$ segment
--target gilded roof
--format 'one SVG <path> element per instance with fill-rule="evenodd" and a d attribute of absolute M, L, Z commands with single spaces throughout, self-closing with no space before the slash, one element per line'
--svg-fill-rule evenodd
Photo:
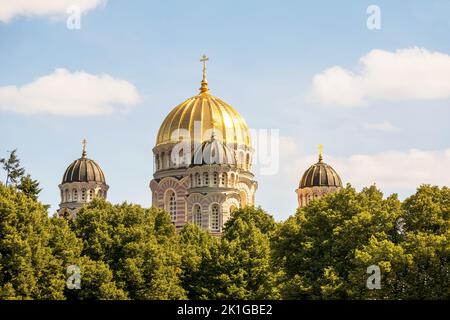
<path fill-rule="evenodd" d="M 213 131 L 218 139 L 227 145 L 244 146 L 251 148 L 251 140 L 248 127 L 245 121 L 234 108 L 219 98 L 210 94 L 206 77 L 206 63 L 209 59 L 204 55 L 200 61 L 203 63 L 203 78 L 201 83 L 200 94 L 190 98 L 175 107 L 167 116 L 163 122 L 159 130 L 156 141 L 156 146 L 168 143 L 175 143 L 180 141 L 180 137 L 184 137 L 188 134 L 191 141 L 195 141 L 201 143 L 210 139 Z"/>

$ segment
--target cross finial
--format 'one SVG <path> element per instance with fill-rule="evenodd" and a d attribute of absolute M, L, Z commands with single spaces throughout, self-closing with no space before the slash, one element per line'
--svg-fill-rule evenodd
<path fill-rule="evenodd" d="M 209 61 L 209 58 L 204 54 L 200 60 L 203 64 L 203 76 L 201 84 L 201 88 L 200 89 L 201 93 L 204 93 L 209 91 L 208 87 L 208 83 L 206 77 L 206 62 Z"/>
<path fill-rule="evenodd" d="M 323 145 L 321 144 L 320 143 L 318 147 L 319 151 L 319 162 L 323 161 L 322 160 Z"/>
<path fill-rule="evenodd" d="M 82 141 L 83 150 L 82 153 L 82 157 L 86 157 L 87 153 L 86 152 L 87 140 L 84 138 Z"/>

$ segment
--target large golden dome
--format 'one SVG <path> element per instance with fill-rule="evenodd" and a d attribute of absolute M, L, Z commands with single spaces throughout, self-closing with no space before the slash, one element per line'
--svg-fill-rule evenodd
<path fill-rule="evenodd" d="M 157 137 L 156 146 L 168 143 L 178 142 L 179 138 L 178 133 L 173 140 L 172 134 L 179 131 L 180 128 L 188 131 L 192 140 L 196 140 L 201 143 L 210 139 L 212 134 L 204 134 L 213 130 L 217 138 L 227 145 L 234 144 L 240 146 L 244 145 L 251 148 L 251 140 L 248 127 L 245 121 L 234 108 L 219 98 L 210 95 L 204 69 L 202 85 L 200 89 L 200 94 L 190 98 L 174 108 L 168 115 L 163 122 L 159 130 Z"/>

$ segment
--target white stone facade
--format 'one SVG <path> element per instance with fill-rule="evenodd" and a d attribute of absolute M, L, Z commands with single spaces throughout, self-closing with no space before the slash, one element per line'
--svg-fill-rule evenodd
<path fill-rule="evenodd" d="M 172 216 L 172 220 L 178 230 L 188 222 L 197 224 L 203 229 L 208 230 L 214 235 L 220 235 L 233 210 L 243 207 L 254 205 L 254 196 L 257 188 L 257 184 L 251 171 L 252 150 L 246 147 L 242 147 L 242 152 L 237 152 L 232 149 L 236 162 L 231 164 L 211 164 L 191 165 L 190 155 L 186 155 L 186 159 L 177 164 L 171 161 L 171 154 L 174 144 L 167 144 L 154 147 L 155 170 L 154 179 L 149 183 L 152 194 L 152 202 L 153 206 L 164 209 Z"/>

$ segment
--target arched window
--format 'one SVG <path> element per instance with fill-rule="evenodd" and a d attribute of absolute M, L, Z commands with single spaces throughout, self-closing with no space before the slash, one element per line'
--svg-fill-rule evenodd
<path fill-rule="evenodd" d="M 227 184 L 227 175 L 226 173 L 222 173 L 221 178 L 221 185 L 226 186 Z"/>
<path fill-rule="evenodd" d="M 196 186 L 199 187 L 200 187 L 202 183 L 201 182 L 201 177 L 199 173 L 197 173 L 195 174 L 196 180 Z"/>
<path fill-rule="evenodd" d="M 211 208 L 211 230 L 214 231 L 218 231 L 220 230 L 219 211 L 220 209 L 218 204 L 213 204 Z"/>
<path fill-rule="evenodd" d="M 164 169 L 165 165 L 164 163 L 165 159 L 165 154 L 166 153 L 162 152 L 160 158 L 160 169 Z"/>
<path fill-rule="evenodd" d="M 73 189 L 73 197 L 72 195 L 73 201 L 77 201 L 78 200 L 78 196 L 77 189 Z"/>
<path fill-rule="evenodd" d="M 169 191 L 166 197 L 165 203 L 166 211 L 168 211 L 171 217 L 172 222 L 175 222 L 176 220 L 176 196 L 174 191 Z"/>
<path fill-rule="evenodd" d="M 218 177 L 219 177 L 217 172 L 214 172 L 213 175 L 213 185 L 216 186 L 218 185 Z"/>
<path fill-rule="evenodd" d="M 65 202 L 69 202 L 70 201 L 69 196 L 69 191 L 67 188 L 65 191 Z"/>
<path fill-rule="evenodd" d="M 159 155 L 156 155 L 155 160 L 156 170 L 159 170 L 160 168 Z"/>
<path fill-rule="evenodd" d="M 193 181 L 194 178 L 192 174 L 190 175 L 190 179 L 189 183 L 190 187 L 194 187 L 194 179 Z"/>
<path fill-rule="evenodd" d="M 250 168 L 250 156 L 248 153 L 246 156 L 246 169 L 249 170 Z"/>
<path fill-rule="evenodd" d="M 179 154 L 178 165 L 181 166 L 185 164 L 184 154 L 183 149 L 180 149 Z"/>
<path fill-rule="evenodd" d="M 94 197 L 94 190 L 90 189 L 89 192 L 89 200 L 92 200 Z"/>
<path fill-rule="evenodd" d="M 201 209 L 200 205 L 196 204 L 194 207 L 193 214 L 194 212 L 194 222 L 197 226 L 201 227 L 202 225 L 202 218 Z"/>
<path fill-rule="evenodd" d="M 81 195 L 81 199 L 82 201 L 86 201 L 86 190 L 84 189 L 82 189 Z"/>
<path fill-rule="evenodd" d="M 234 187 L 235 176 L 232 172 L 230 179 L 230 186 L 233 187 Z"/>
<path fill-rule="evenodd" d="M 205 172 L 204 174 L 203 172 L 203 177 L 205 186 L 208 186 L 209 184 L 209 173 Z"/>

